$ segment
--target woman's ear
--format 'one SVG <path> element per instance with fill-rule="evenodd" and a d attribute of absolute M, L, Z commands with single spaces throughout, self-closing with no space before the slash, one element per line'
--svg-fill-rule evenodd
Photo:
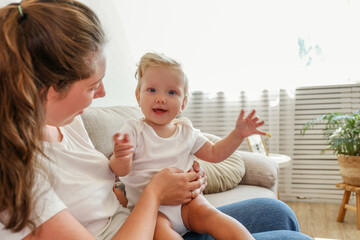
<path fill-rule="evenodd" d="M 56 91 L 53 86 L 50 86 L 47 92 L 46 99 L 49 103 L 50 102 L 54 100 L 58 100 L 60 96 L 59 92 Z"/>

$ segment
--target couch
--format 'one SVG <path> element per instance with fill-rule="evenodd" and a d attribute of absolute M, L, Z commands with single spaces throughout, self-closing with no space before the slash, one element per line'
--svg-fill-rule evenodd
<path fill-rule="evenodd" d="M 259 197 L 277 198 L 277 184 L 279 168 L 277 163 L 265 156 L 257 153 L 242 151 L 236 151 L 229 158 L 220 163 L 209 163 L 196 159 L 205 171 L 208 179 L 208 185 L 204 191 L 204 195 L 208 200 L 212 204 L 216 207 L 235 202 L 247 199 Z M 136 106 L 116 106 L 112 107 L 88 107 L 81 115 L 90 138 L 94 144 L 95 148 L 108 157 L 112 154 L 112 138 L 113 134 L 120 130 L 120 129 L 127 119 L 143 117 L 141 110 Z M 211 134 L 203 133 L 209 140 L 215 142 L 220 138 Z"/>

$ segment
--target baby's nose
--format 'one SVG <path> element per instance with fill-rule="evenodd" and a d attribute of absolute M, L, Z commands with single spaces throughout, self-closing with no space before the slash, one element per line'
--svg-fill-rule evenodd
<path fill-rule="evenodd" d="M 157 102 L 155 103 L 159 103 L 164 104 L 166 103 L 165 97 L 161 96 L 158 96 L 155 101 Z"/>

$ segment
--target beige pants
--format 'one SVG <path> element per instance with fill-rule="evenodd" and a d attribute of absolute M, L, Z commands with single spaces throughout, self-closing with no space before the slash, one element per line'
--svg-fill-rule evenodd
<path fill-rule="evenodd" d="M 96 239 L 101 240 L 109 240 L 113 238 L 113 237 L 117 232 L 130 214 L 130 210 L 126 208 L 124 208 L 120 206 L 115 214 L 110 218 L 105 227 L 101 232 L 96 235 Z"/>

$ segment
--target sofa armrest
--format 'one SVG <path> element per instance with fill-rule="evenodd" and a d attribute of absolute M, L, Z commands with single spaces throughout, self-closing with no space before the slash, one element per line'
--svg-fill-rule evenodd
<path fill-rule="evenodd" d="M 245 174 L 240 184 L 247 185 L 254 185 L 264 187 L 272 190 L 276 190 L 275 187 L 277 183 L 279 171 L 279 167 L 278 163 L 273 160 L 265 155 L 257 153 L 251 152 L 242 151 L 238 151 L 242 157 L 245 164 L 245 170 L 246 168 Z"/>

